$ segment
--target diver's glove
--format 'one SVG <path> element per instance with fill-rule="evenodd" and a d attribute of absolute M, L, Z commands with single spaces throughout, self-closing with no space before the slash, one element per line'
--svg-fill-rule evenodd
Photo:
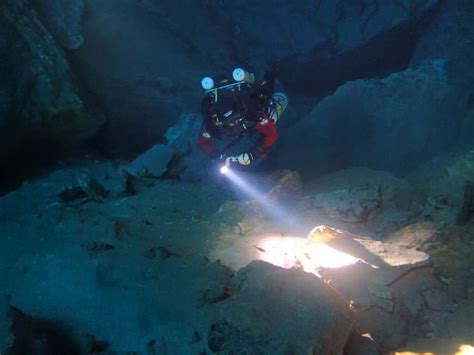
<path fill-rule="evenodd" d="M 245 166 L 250 164 L 253 160 L 253 157 L 251 153 L 241 153 L 240 155 L 236 156 L 231 156 L 226 158 L 225 163 L 228 167 L 231 163 L 238 163 Z"/>

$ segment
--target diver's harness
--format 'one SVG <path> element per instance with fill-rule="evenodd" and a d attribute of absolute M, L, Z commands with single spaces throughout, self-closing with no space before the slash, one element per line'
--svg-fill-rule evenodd
<path fill-rule="evenodd" d="M 245 132 L 250 128 L 249 124 L 267 119 L 271 120 L 274 114 L 278 114 L 278 111 L 283 111 L 279 104 L 272 98 L 272 92 L 265 87 L 266 81 L 256 85 L 254 75 L 240 68 L 236 68 L 232 74 L 234 81 L 230 84 L 228 78 L 219 82 L 220 86 L 214 87 L 214 80 L 209 77 L 203 78 L 201 83 L 206 92 L 212 99 L 211 106 L 217 106 L 222 96 L 237 106 L 237 113 L 230 109 L 226 113 L 221 113 L 221 118 L 217 112 L 213 112 L 211 116 L 216 127 L 221 128 L 230 128 L 241 125 Z M 259 86 L 268 90 L 266 101 L 268 101 L 263 108 L 258 104 L 258 100 L 264 99 L 265 95 L 260 93 L 260 97 L 252 99 L 257 100 L 257 107 L 259 110 L 254 113 L 256 117 L 250 118 L 247 117 L 248 111 L 247 103 L 250 103 L 250 99 L 246 104 L 242 97 L 251 93 L 253 88 Z"/>
<path fill-rule="evenodd" d="M 221 100 L 227 100 L 238 107 L 238 112 L 225 112 L 220 115 L 215 111 L 209 114 L 219 132 L 235 137 L 220 151 L 223 153 L 240 141 L 256 123 L 267 121 L 277 122 L 271 117 L 277 117 L 283 110 L 283 106 L 272 97 L 273 93 L 265 86 L 266 80 L 259 84 L 255 83 L 254 75 L 240 68 L 238 68 L 233 71 L 232 75 L 234 83 L 227 79 L 220 81 L 216 87 L 213 79 L 209 77 L 203 77 L 201 84 L 206 94 L 210 96 L 211 100 L 211 105 L 216 107 Z M 260 97 L 255 98 L 257 105 L 257 110 L 252 118 L 247 117 L 249 109 L 245 101 L 242 97 L 251 93 L 253 88 L 259 86 L 267 91 L 266 95 L 260 92 Z M 259 105 L 259 100 L 266 100 L 265 105 Z M 234 128 L 242 127 L 240 131 L 231 132 Z"/>

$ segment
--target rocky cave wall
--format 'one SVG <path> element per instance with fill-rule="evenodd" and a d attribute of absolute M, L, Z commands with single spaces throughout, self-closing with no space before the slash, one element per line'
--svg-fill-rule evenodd
<path fill-rule="evenodd" d="M 273 58 L 282 58 L 280 76 L 291 103 L 276 152 L 266 163 L 272 166 L 289 166 L 314 173 L 357 165 L 386 169 L 399 174 L 405 173 L 421 162 L 446 149 L 467 148 L 470 142 L 469 128 L 472 120 L 472 76 L 465 75 L 472 50 L 469 46 L 472 30 L 469 19 L 473 11 L 469 1 L 330 1 L 268 2 L 192 1 L 121 0 L 110 2 L 59 0 L 48 2 L 23 0 L 19 2 L 7 1 L 0 6 L 3 27 L 0 32 L 3 66 L 0 122 L 2 122 L 2 175 L 34 160 L 53 156 L 51 151 L 63 146 L 71 147 L 95 137 L 100 148 L 123 157 L 133 155 L 164 139 L 165 131 L 186 113 L 198 111 L 201 94 L 198 81 L 205 74 L 227 73 L 239 64 L 262 74 Z M 305 139 L 300 139 L 302 132 L 315 132 Z"/>
<path fill-rule="evenodd" d="M 61 49 L 45 27 L 27 1 L 3 1 L 0 7 L 0 142 L 0 176 L 21 175 L 35 160 L 58 155 L 55 151 L 71 148 L 93 137 L 105 120 L 104 116 L 98 113 L 83 100 L 76 78 L 72 71 L 65 52 Z"/>
<path fill-rule="evenodd" d="M 334 94 L 327 97 L 306 116 L 295 125 L 283 133 L 284 137 L 278 150 L 278 164 L 305 170 L 309 175 L 354 166 L 365 166 L 404 175 L 416 168 L 421 162 L 440 154 L 472 149 L 473 102 L 473 75 L 469 65 L 474 55 L 472 44 L 474 37 L 474 26 L 469 19 L 474 13 L 474 3 L 461 0 L 443 3 L 441 9 L 419 39 L 406 69 L 380 78 L 366 78 L 348 82 L 338 87 Z"/>

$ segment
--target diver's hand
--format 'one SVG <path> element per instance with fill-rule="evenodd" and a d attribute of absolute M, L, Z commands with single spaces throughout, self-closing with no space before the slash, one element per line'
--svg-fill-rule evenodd
<path fill-rule="evenodd" d="M 228 157 L 225 160 L 225 164 L 228 168 L 231 164 L 232 163 L 237 162 L 237 161 L 236 157 L 232 156 Z"/>

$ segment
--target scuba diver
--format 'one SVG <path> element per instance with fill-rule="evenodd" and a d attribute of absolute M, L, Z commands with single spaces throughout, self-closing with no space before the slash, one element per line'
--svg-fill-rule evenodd
<path fill-rule="evenodd" d="M 207 155 L 225 162 L 225 167 L 236 163 L 245 166 L 250 164 L 256 159 L 266 156 L 277 139 L 278 135 L 275 124 L 281 116 L 289 101 L 284 93 L 275 93 L 275 69 L 267 72 L 261 82 L 255 82 L 254 75 L 240 68 L 233 70 L 232 76 L 234 81 L 222 80 L 216 88 L 213 78 L 203 77 L 201 84 L 206 94 L 202 101 L 201 111 L 203 118 L 203 123 L 197 144 Z M 254 132 L 257 140 L 249 144 L 244 151 L 235 151 L 235 147 L 243 138 Z"/>

